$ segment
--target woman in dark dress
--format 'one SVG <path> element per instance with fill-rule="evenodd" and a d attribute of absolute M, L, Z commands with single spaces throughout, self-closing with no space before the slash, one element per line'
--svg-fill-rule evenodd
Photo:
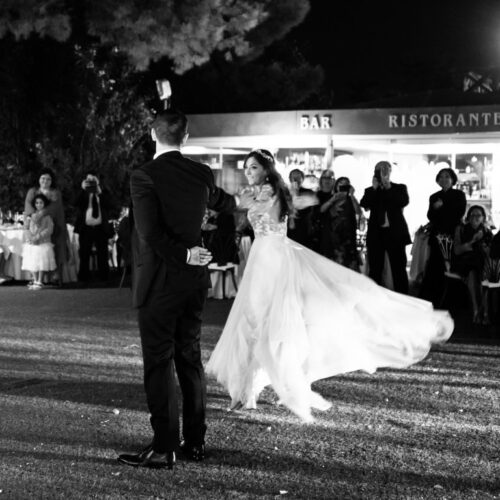
<path fill-rule="evenodd" d="M 332 260 L 335 260 L 335 244 L 332 223 L 334 217 L 338 214 L 341 209 L 338 203 L 346 197 L 342 194 L 336 193 L 334 191 L 335 182 L 334 171 L 327 169 L 321 173 L 319 181 L 319 189 L 316 194 L 319 203 L 314 208 L 313 217 L 315 246 L 314 247 L 315 251 Z"/>
<path fill-rule="evenodd" d="M 333 244 L 335 256 L 334 260 L 338 263 L 344 266 L 359 272 L 361 263 L 357 247 L 357 233 L 358 219 L 361 215 L 361 209 L 357 200 L 354 195 L 354 189 L 350 183 L 349 177 L 339 177 L 335 183 L 334 189 L 334 193 L 338 193 L 342 198 L 335 202 L 333 206 L 338 206 L 337 215 L 332 218 L 332 228 Z"/>
<path fill-rule="evenodd" d="M 420 294 L 422 298 L 432 301 L 436 307 L 442 294 L 444 285 L 445 259 L 438 239 L 447 238 L 453 242 L 456 228 L 461 222 L 466 209 L 466 197 L 462 191 L 454 188 L 458 177 L 452 168 L 443 168 L 437 173 L 436 182 L 442 189 L 429 197 L 429 205 L 427 216 L 430 223 L 430 233 L 429 237 L 430 253 Z"/>

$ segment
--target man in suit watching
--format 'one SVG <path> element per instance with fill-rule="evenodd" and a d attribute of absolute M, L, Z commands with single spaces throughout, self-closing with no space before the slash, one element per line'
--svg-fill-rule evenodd
<path fill-rule="evenodd" d="M 182 112 L 167 109 L 157 115 L 152 126 L 152 137 L 156 144 L 154 159 L 132 172 L 130 181 L 134 223 L 132 238 L 133 262 L 133 278 L 132 282 L 133 304 L 137 308 L 144 367 L 144 383 L 154 436 L 151 444 L 138 454 L 120 454 L 119 461 L 131 465 L 156 468 L 163 467 L 173 468 L 180 435 L 174 368 L 174 362 L 183 398 L 183 442 L 180 447 L 186 458 L 198 461 L 204 459 L 205 431 L 206 385 L 200 346 L 201 318 L 210 282 L 207 266 L 212 257 L 209 251 L 201 246 L 201 226 L 207 206 L 217 211 L 234 209 L 236 199 L 215 186 L 213 173 L 208 166 L 188 159 L 179 151 L 187 138 L 187 119 Z"/>
<path fill-rule="evenodd" d="M 390 163 L 386 161 L 380 161 L 375 166 L 372 186 L 365 189 L 364 195 L 360 202 L 361 206 L 370 212 L 367 235 L 367 244 L 369 275 L 376 283 L 381 284 L 385 258 L 387 252 L 392 274 L 394 290 L 400 293 L 408 294 L 408 276 L 406 270 L 407 257 L 405 248 L 411 241 L 406 221 L 403 214 L 403 209 L 410 202 L 406 185 L 393 183 L 390 179 L 392 168 Z"/>

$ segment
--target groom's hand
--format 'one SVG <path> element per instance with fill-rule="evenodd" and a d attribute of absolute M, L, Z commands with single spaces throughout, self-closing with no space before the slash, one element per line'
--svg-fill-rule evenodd
<path fill-rule="evenodd" d="M 212 259 L 212 255 L 208 249 L 201 247 L 197 246 L 190 249 L 190 255 L 189 259 L 187 263 L 194 266 L 204 266 L 209 264 Z"/>

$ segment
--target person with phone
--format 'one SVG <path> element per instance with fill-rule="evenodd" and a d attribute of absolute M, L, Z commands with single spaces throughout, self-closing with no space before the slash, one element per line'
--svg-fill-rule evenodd
<path fill-rule="evenodd" d="M 399 184 L 391 182 L 392 165 L 387 161 L 380 161 L 375 165 L 372 186 L 366 188 L 360 203 L 361 207 L 370 212 L 367 235 L 367 248 L 369 275 L 375 282 L 382 285 L 385 259 L 386 253 L 388 257 L 394 290 L 400 293 L 408 294 L 408 276 L 406 270 L 407 259 L 405 246 L 410 244 L 411 240 L 407 224 L 403 213 L 404 207 L 409 204 L 409 197 L 407 188 L 405 184 Z"/>

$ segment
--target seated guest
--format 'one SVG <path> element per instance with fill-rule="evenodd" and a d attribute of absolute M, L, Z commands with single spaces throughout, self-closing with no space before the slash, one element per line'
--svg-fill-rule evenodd
<path fill-rule="evenodd" d="M 202 226 L 202 236 L 205 247 L 211 251 L 212 255 L 212 262 L 220 265 L 224 265 L 228 263 L 239 263 L 238 248 L 236 241 L 236 230 L 234 217 L 232 213 L 226 212 L 218 212 L 208 209 L 208 217 Z"/>
<path fill-rule="evenodd" d="M 444 281 L 445 261 L 437 238 L 448 237 L 451 241 L 454 237 L 456 228 L 460 224 L 466 209 L 466 197 L 462 190 L 453 188 L 457 182 L 457 175 L 452 168 L 442 168 L 436 176 L 436 182 L 442 189 L 430 195 L 427 216 L 430 223 L 429 244 L 430 252 L 420 293 L 421 298 L 432 301 L 435 307 L 443 293 Z"/>
<path fill-rule="evenodd" d="M 493 238 L 491 231 L 485 226 L 486 214 L 485 209 L 479 205 L 473 205 L 468 210 L 465 223 L 460 225 L 456 228 L 454 242 L 454 254 L 451 264 L 451 270 L 463 277 L 467 284 L 469 291 L 473 307 L 473 323 L 483 323 L 483 311 L 481 283 L 485 259 L 490 244 Z"/>

